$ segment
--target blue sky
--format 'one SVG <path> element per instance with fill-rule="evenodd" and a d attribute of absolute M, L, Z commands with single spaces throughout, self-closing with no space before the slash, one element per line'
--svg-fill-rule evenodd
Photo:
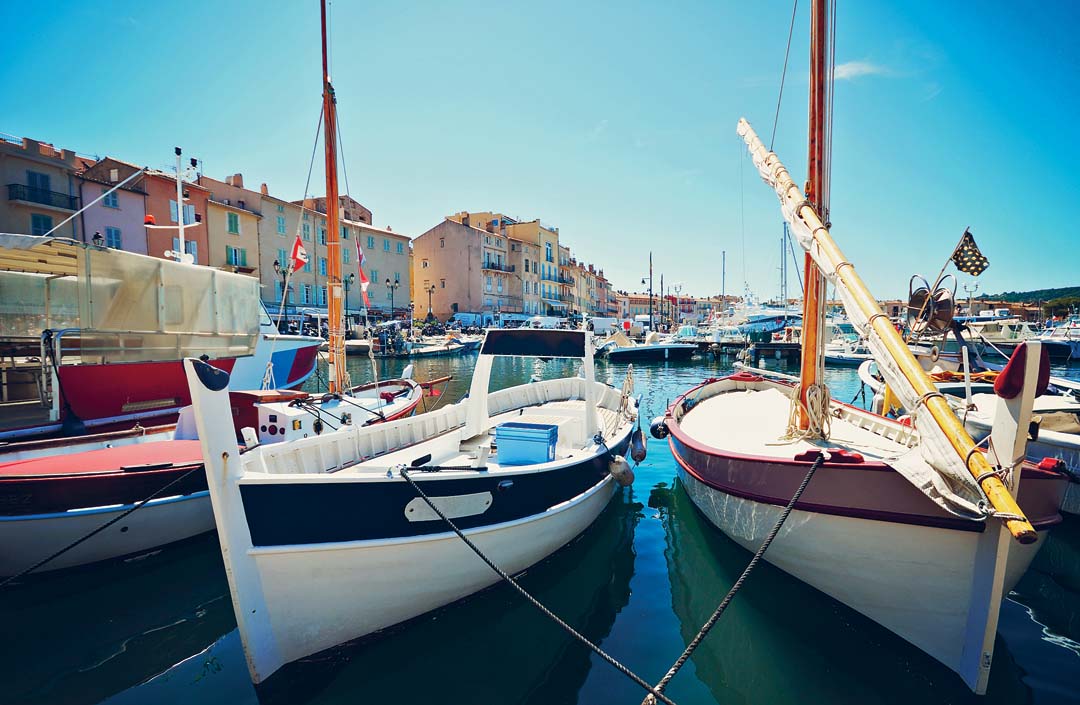
<path fill-rule="evenodd" d="M 373 210 L 375 223 L 416 236 L 457 210 L 494 210 L 553 223 L 580 258 L 600 265 L 619 288 L 639 289 L 651 248 L 657 271 L 696 295 L 720 292 L 720 251 L 727 251 L 727 291 L 739 292 L 744 278 L 763 297 L 777 292 L 781 223 L 776 199 L 757 177 L 734 130 L 743 115 L 766 137 L 771 130 L 791 8 L 790 2 L 612 3 L 479 3 L 337 2 L 332 6 L 333 66 L 351 194 Z M 910 274 L 934 275 L 967 225 L 992 263 L 979 281 L 981 293 L 1079 284 L 1075 211 L 1080 195 L 1074 173 L 1080 152 L 1073 128 L 1080 104 L 1080 45 L 1074 37 L 1080 6 L 1070 3 L 952 3 L 838 2 L 832 210 L 835 236 L 879 298 L 903 294 Z M 165 167 L 176 144 L 203 160 L 206 174 L 219 178 L 241 171 L 250 187 L 266 181 L 274 194 L 291 199 L 302 196 L 320 107 L 318 3 L 191 0 L 183 3 L 103 2 L 20 3 L 6 9 L 6 56 L 0 64 L 0 131 L 86 152 Z M 775 149 L 795 175 L 805 174 L 809 0 L 800 0 Z M 319 164 L 312 190 L 323 191 Z"/>

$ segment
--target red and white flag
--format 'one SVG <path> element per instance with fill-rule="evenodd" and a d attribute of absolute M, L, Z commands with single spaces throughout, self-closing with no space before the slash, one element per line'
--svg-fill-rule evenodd
<path fill-rule="evenodd" d="M 293 271 L 298 271 L 309 262 L 309 257 L 305 248 L 303 247 L 301 239 L 299 235 L 297 235 L 292 249 L 291 256 Z"/>
<path fill-rule="evenodd" d="M 370 281 L 364 271 L 364 264 L 366 260 L 359 241 L 359 236 L 355 240 L 356 244 L 358 267 L 360 283 L 363 301 L 366 308 L 370 308 L 370 302 L 367 292 L 370 285 Z"/>

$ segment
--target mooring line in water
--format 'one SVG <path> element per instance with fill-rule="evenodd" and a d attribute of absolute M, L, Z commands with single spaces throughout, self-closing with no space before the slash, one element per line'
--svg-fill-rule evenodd
<path fill-rule="evenodd" d="M 0 589 L 29 574 L 74 548 L 133 513 L 168 489 L 182 481 L 195 472 L 203 470 L 204 465 L 200 464 L 193 468 L 168 483 L 118 516 L 112 519 L 26 569 L 1 581 L 0 582 Z"/>
<path fill-rule="evenodd" d="M 655 688 L 643 679 L 576 630 L 545 606 L 529 593 L 516 581 L 482 552 L 427 495 L 409 475 L 407 469 L 401 465 L 398 470 L 402 478 L 406 480 L 424 501 L 454 532 L 458 537 L 503 580 L 511 586 L 532 605 L 572 636 L 649 693 L 648 697 L 652 703 L 659 700 L 669 705 L 676 705 L 673 701 L 662 693 L 659 686 Z"/>
<path fill-rule="evenodd" d="M 746 567 L 715 610 L 667 673 L 643 701 L 641 705 L 655 705 L 654 695 L 661 693 L 679 671 L 715 625 L 758 563 L 780 530 L 815 473 L 827 458 L 829 453 L 821 451 L 771 530 Z"/>

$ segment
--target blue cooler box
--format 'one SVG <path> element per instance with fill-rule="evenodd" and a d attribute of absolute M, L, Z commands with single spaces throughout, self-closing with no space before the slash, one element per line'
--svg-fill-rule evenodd
<path fill-rule="evenodd" d="M 495 436 L 497 448 L 497 457 L 499 465 L 522 465 L 535 464 L 553 461 L 558 438 L 558 426 L 550 424 L 537 424 L 517 422 L 507 422 L 495 427 Z"/>

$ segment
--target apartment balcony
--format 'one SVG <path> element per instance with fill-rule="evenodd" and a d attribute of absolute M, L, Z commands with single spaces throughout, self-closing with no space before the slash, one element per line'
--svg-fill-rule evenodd
<path fill-rule="evenodd" d="M 559 281 L 558 277 L 553 274 L 542 273 L 540 276 L 541 281 L 557 282 Z"/>
<path fill-rule="evenodd" d="M 72 212 L 78 210 L 79 197 L 56 192 L 34 188 L 21 184 L 8 184 L 8 197 L 10 201 L 42 206 L 52 209 Z"/>
<path fill-rule="evenodd" d="M 567 276 L 560 274 L 557 279 L 558 283 L 565 285 L 572 286 L 575 284 L 575 278 L 573 277 Z"/>
<path fill-rule="evenodd" d="M 515 266 L 511 265 L 487 261 L 482 264 L 483 269 L 508 273 L 511 273 L 515 271 Z"/>

